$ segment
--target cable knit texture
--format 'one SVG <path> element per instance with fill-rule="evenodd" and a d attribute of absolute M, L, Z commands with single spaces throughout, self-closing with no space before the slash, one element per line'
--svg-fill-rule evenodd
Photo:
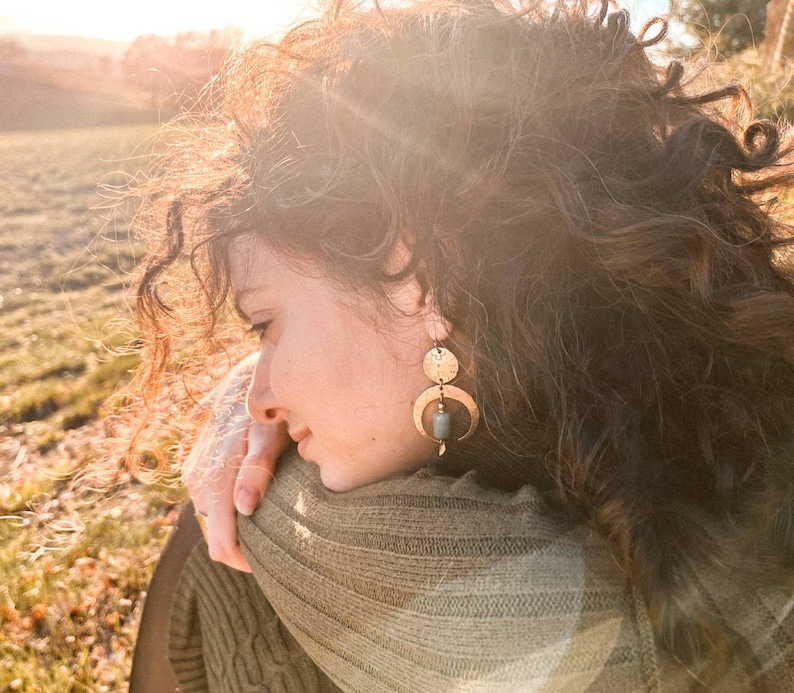
<path fill-rule="evenodd" d="M 252 576 L 231 569 L 210 560 L 205 544 L 201 541 L 192 552 L 175 595 L 170 626 L 170 660 L 183 693 L 215 692 L 224 693 L 329 693 L 338 690 L 307 656 L 278 618 Z"/>
<path fill-rule="evenodd" d="M 483 489 L 469 475 L 455 480 L 425 471 L 338 495 L 323 488 L 314 467 L 293 457 L 281 461 L 277 476 L 259 510 L 250 518 L 240 518 L 240 538 L 256 579 L 211 563 L 202 543 L 192 554 L 173 607 L 170 650 L 174 668 L 185 691 L 332 691 L 381 692 L 638 691 L 681 692 L 692 688 L 693 676 L 656 647 L 645 608 L 599 537 L 553 516 L 531 486 L 512 493 Z M 719 691 L 757 690 L 759 672 L 766 673 L 770 691 L 794 690 L 794 619 L 790 594 L 738 592 L 730 583 L 702 586 L 727 624 L 746 641 L 751 656 L 741 658 L 720 685 Z"/>

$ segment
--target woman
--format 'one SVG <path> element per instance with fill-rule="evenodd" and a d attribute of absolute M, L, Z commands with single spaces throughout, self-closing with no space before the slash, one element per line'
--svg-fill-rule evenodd
<path fill-rule="evenodd" d="M 743 93 L 739 88 L 705 89 L 686 84 L 680 63 L 657 67 L 645 49 L 662 38 L 633 37 L 625 12 L 607 12 L 607 5 L 515 5 L 497 0 L 428 0 L 390 8 L 361 9 L 336 2 L 318 19 L 295 28 L 277 45 L 253 45 L 231 60 L 192 126 L 181 130 L 151 187 L 153 215 L 138 304 L 151 349 L 143 381 L 155 387 L 175 350 L 171 340 L 197 322 L 213 335 L 228 299 L 261 342 L 259 356 L 235 369 L 215 402 L 216 419 L 192 453 L 185 476 L 198 510 L 206 514 L 210 555 L 235 567 L 253 570 L 253 579 L 211 562 L 199 546 L 182 578 L 172 622 L 172 660 L 185 689 L 386 690 L 784 690 L 793 684 L 791 603 L 794 550 L 794 276 L 783 206 L 793 176 L 789 134 L 769 122 L 740 123 L 735 117 Z M 254 513 L 276 459 L 286 448 L 271 488 Z"/>

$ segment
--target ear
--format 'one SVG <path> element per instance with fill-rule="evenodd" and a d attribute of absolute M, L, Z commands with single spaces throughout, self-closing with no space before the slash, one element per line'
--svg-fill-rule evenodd
<path fill-rule="evenodd" d="M 434 295 L 433 290 L 428 290 L 425 295 L 424 305 L 423 309 L 426 327 L 429 337 L 434 341 L 441 342 L 447 339 L 452 331 L 452 326 L 450 322 L 442 316 Z"/>
<path fill-rule="evenodd" d="M 398 305 L 410 312 L 418 310 L 424 317 L 427 333 L 433 341 L 441 341 L 447 339 L 452 331 L 450 323 L 443 318 L 434 297 L 432 289 L 424 290 L 429 285 L 424 276 L 419 272 L 406 280 L 392 296 Z M 405 270 L 411 259 L 411 248 L 413 244 L 413 238 L 409 230 L 403 230 L 388 260 L 386 271 L 393 275 Z"/>

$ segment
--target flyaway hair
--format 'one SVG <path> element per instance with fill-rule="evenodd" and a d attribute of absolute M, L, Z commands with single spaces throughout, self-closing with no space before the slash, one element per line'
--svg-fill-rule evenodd
<path fill-rule="evenodd" d="M 454 328 L 453 345 L 470 354 L 483 423 L 471 447 L 452 452 L 450 471 L 477 470 L 482 483 L 505 488 L 534 483 L 552 506 L 596 528 L 610 542 L 619 563 L 644 595 L 659 640 L 683 662 L 710 656 L 715 680 L 730 658 L 743 655 L 699 595 L 697 573 L 729 573 L 791 589 L 794 554 L 794 261 L 789 210 L 793 178 L 791 133 L 780 124 L 751 120 L 743 90 L 735 86 L 706 87 L 678 62 L 660 65 L 648 56 L 665 31 L 658 21 L 634 36 L 627 12 L 611 10 L 607 3 L 513 3 L 494 0 L 428 0 L 408 5 L 333 3 L 321 17 L 292 29 L 279 43 L 256 43 L 237 53 L 214 83 L 203 107 L 174 125 L 142 221 L 151 251 L 141 269 L 137 301 L 151 353 L 140 381 L 156 384 L 186 323 L 212 334 L 228 293 L 229 241 L 245 234 L 295 260 L 316 266 L 346 289 L 385 297 L 384 286 L 415 274 Z M 389 261 L 401 243 L 410 253 L 396 273 Z"/>

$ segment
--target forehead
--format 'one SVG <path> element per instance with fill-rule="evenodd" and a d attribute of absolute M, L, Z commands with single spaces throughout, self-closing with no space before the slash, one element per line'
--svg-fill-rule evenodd
<path fill-rule="evenodd" d="M 327 281 L 307 262 L 291 261 L 262 242 L 250 237 L 239 237 L 230 244 L 228 252 L 229 275 L 235 303 L 244 313 L 245 305 L 254 297 L 265 295 L 275 298 L 300 294 L 325 288 Z"/>
<path fill-rule="evenodd" d="M 392 315 L 391 307 L 407 313 L 416 308 L 415 301 L 406 301 L 405 294 L 407 288 L 413 287 L 415 280 L 388 287 L 384 296 L 345 284 L 341 284 L 319 265 L 310 259 L 285 255 L 255 237 L 242 236 L 230 242 L 227 258 L 232 295 L 236 309 L 244 317 L 250 316 L 253 311 L 263 307 L 263 303 L 274 309 L 298 305 L 315 307 L 320 304 L 326 305 L 329 301 L 354 310 L 362 316 Z M 409 299 L 414 295 L 409 291 Z"/>
<path fill-rule="evenodd" d="M 262 284 L 281 265 L 274 252 L 265 245 L 253 238 L 243 236 L 235 239 L 230 243 L 227 253 L 227 258 L 232 289 L 237 296 L 257 285 Z"/>

